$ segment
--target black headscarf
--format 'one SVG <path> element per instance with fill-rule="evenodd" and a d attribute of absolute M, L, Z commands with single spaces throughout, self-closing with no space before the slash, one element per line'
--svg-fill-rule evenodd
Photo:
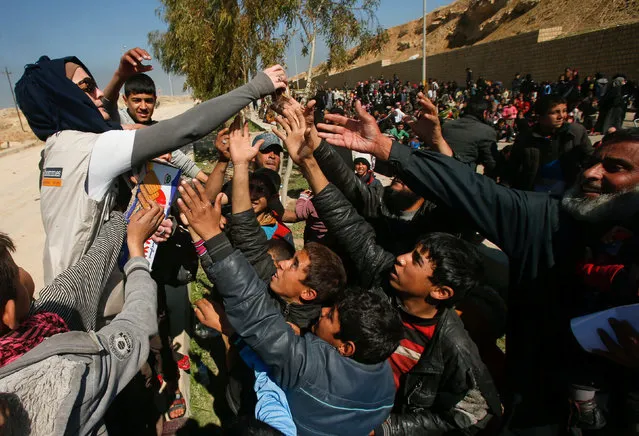
<path fill-rule="evenodd" d="M 104 120 L 99 110 L 84 92 L 66 76 L 65 67 L 66 62 L 74 62 L 84 69 L 89 76 L 93 77 L 87 67 L 75 57 L 68 57 L 51 60 L 48 56 L 43 56 L 34 64 L 28 64 L 22 77 L 16 84 L 15 91 L 17 101 L 35 135 L 44 142 L 51 135 L 62 130 L 75 130 L 85 132 L 99 133 L 122 128 L 119 124 Z"/>

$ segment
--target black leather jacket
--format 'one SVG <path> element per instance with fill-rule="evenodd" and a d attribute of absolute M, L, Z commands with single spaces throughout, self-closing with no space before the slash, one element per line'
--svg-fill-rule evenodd
<path fill-rule="evenodd" d="M 386 419 L 392 406 L 395 390 L 391 368 L 387 361 L 376 364 L 367 365 L 341 355 L 336 348 L 311 333 L 297 337 L 285 322 L 279 308 L 268 296 L 265 283 L 260 279 L 241 253 L 233 250 L 225 235 L 221 234 L 206 241 L 207 254 L 200 256 L 202 267 L 223 298 L 226 313 L 237 334 L 262 360 L 269 368 L 269 377 L 284 390 L 299 436 L 366 435 Z"/>
<path fill-rule="evenodd" d="M 424 203 L 411 219 L 406 220 L 401 217 L 391 214 L 383 201 L 383 188 L 365 184 L 357 176 L 341 159 L 329 144 L 323 141 L 313 154 L 322 171 L 330 182 L 340 190 L 361 216 L 365 218 L 373 227 L 378 237 L 377 243 L 396 256 L 411 250 L 420 236 L 429 232 L 440 231 L 460 235 L 468 238 L 475 233 L 464 218 L 456 214 L 452 214 L 448 208 L 425 199 Z"/>
<path fill-rule="evenodd" d="M 470 338 L 457 314 L 451 309 L 442 309 L 439 322 L 432 340 L 415 367 L 405 378 L 397 394 L 394 412 L 384 426 L 384 434 L 415 435 L 454 432 L 461 434 L 472 434 L 485 425 L 491 417 L 500 415 L 500 403 L 496 389 L 475 345 Z M 355 263 L 365 286 L 394 299 L 393 292 L 387 284 L 388 273 L 395 261 L 395 256 L 376 244 L 374 229 L 355 210 L 340 191 L 333 185 L 329 185 L 316 195 L 313 201 L 319 216 L 336 236 Z"/>

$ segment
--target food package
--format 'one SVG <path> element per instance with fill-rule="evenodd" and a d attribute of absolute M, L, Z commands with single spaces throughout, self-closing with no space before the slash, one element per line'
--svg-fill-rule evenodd
<path fill-rule="evenodd" d="M 181 170 L 169 164 L 152 161 L 146 163 L 136 178 L 138 182 L 132 193 L 133 194 L 125 215 L 127 222 L 133 214 L 143 207 L 138 198 L 139 193 L 148 201 L 153 201 L 164 208 L 165 218 L 169 215 L 170 208 L 176 196 L 178 185 L 180 181 Z M 153 266 L 153 262 L 157 249 L 157 244 L 149 238 L 144 245 L 145 258 L 149 261 L 149 265 Z"/>

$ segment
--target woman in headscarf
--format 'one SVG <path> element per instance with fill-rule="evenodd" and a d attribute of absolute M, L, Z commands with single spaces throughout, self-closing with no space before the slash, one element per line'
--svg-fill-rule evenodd
<path fill-rule="evenodd" d="M 117 177 L 152 158 L 179 148 L 203 137 L 251 102 L 286 86 L 287 80 L 283 67 L 277 65 L 259 73 L 247 84 L 228 93 L 201 104 L 177 117 L 140 130 L 122 130 L 121 126 L 112 122 L 102 100 L 103 94 L 89 70 L 78 58 L 69 57 L 52 60 L 43 55 L 36 63 L 27 65 L 23 75 L 16 85 L 16 96 L 19 104 L 36 136 L 46 142 L 41 161 L 41 209 L 46 238 L 44 253 L 44 271 L 45 283 L 50 283 L 54 277 L 75 263 L 88 249 L 103 222 L 107 219 L 114 204 Z M 151 57 L 141 49 L 131 63 L 140 65 Z"/>

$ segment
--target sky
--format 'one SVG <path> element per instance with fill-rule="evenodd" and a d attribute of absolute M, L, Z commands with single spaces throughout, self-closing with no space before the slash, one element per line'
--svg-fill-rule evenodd
<path fill-rule="evenodd" d="M 113 0 L 108 1 L 34 0 L 4 0 L 0 17 L 0 108 L 12 107 L 13 102 L 5 73 L 5 67 L 12 73 L 9 77 L 13 85 L 21 76 L 25 65 L 34 62 L 43 54 L 53 58 L 68 56 L 76 56 L 89 68 L 102 88 L 107 84 L 124 51 L 137 46 L 148 49 L 147 36 L 150 31 L 167 29 L 166 24 L 157 16 L 156 11 L 160 5 L 159 0 L 137 0 L 133 1 Z M 423 0 L 382 0 L 377 15 L 380 25 L 387 28 L 421 17 Z M 172 86 L 175 95 L 183 94 L 183 77 L 173 77 L 169 83 L 169 77 L 154 60 L 150 62 L 155 68 L 148 74 L 154 79 L 160 95 L 170 95 Z M 295 59 L 299 73 L 308 67 L 308 59 L 301 57 L 301 44 L 287 48 L 286 59 L 289 75 L 295 74 Z M 428 0 L 428 12 L 448 3 L 452 0 Z M 315 63 L 319 63 L 326 59 L 326 47 L 319 43 Z"/>

